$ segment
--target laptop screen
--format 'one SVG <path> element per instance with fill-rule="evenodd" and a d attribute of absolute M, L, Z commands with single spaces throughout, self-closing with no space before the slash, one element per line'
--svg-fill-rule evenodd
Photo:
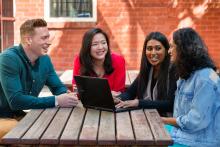
<path fill-rule="evenodd" d="M 82 76 L 74 76 L 76 83 L 76 84 L 80 98 L 84 107 L 92 108 L 96 109 L 112 111 L 115 111 L 115 106 L 111 92 L 107 79 L 94 77 Z"/>

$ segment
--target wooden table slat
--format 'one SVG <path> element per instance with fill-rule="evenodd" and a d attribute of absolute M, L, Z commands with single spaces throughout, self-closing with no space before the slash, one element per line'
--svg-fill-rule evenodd
<path fill-rule="evenodd" d="M 100 111 L 98 110 L 91 109 L 87 109 L 87 111 L 85 119 L 81 132 L 79 139 L 79 144 L 86 145 L 96 145 L 97 143 L 97 136 L 99 121 Z"/>
<path fill-rule="evenodd" d="M 66 126 L 60 139 L 60 144 L 70 145 L 74 145 L 78 144 L 78 140 L 79 136 L 82 126 L 84 119 L 86 109 L 82 107 L 77 106 L 77 107 L 74 108 L 71 114 L 68 122 Z"/>
<path fill-rule="evenodd" d="M 47 128 L 49 124 L 53 118 L 56 113 L 58 109 L 59 108 L 51 108 L 49 109 L 45 109 L 44 111 L 36 121 L 33 125 L 26 133 L 22 138 L 21 142 L 25 144 L 39 144 L 40 142 L 40 138 L 44 132 Z"/>
<path fill-rule="evenodd" d="M 170 136 L 166 130 L 165 131 L 164 125 L 156 109 L 146 109 L 145 112 L 145 114 L 147 118 L 155 140 L 155 144 L 158 145 L 171 145 L 173 142 Z"/>
<path fill-rule="evenodd" d="M 43 144 L 58 144 L 59 142 L 59 137 L 60 137 L 63 130 L 68 119 L 72 109 L 66 108 L 61 108 L 63 109 L 59 109 L 56 115 L 50 124 L 50 125 L 45 132 L 41 138 L 41 139 L 40 143 Z"/>
<path fill-rule="evenodd" d="M 98 144 L 103 145 L 112 145 L 116 143 L 115 132 L 115 118 L 114 113 L 110 112 L 102 111 L 101 114 L 99 130 L 98 139 Z"/>
<path fill-rule="evenodd" d="M 33 124 L 36 119 L 38 118 L 41 113 L 42 113 L 43 109 L 34 109 L 32 110 L 28 113 L 26 115 L 16 126 L 15 128 L 14 128 L 2 138 L 2 142 L 5 143 L 10 142 L 12 144 L 19 143 L 20 141 L 20 139 Z"/>
<path fill-rule="evenodd" d="M 116 128 L 117 126 L 116 130 L 117 130 L 116 134 L 117 144 L 123 145 L 122 144 L 126 145 L 135 144 L 135 140 L 134 136 L 131 122 L 130 117 L 130 116 L 129 112 L 122 112 L 120 113 L 116 113 L 116 125 L 117 123 Z"/>
<path fill-rule="evenodd" d="M 136 140 L 136 144 L 141 145 L 147 144 L 152 145 L 154 144 L 154 139 L 151 132 L 150 128 L 149 128 L 147 120 L 143 112 L 143 110 L 137 110 L 135 111 L 131 111 L 130 114 L 131 112 L 131 117 L 134 131 Z"/>
<path fill-rule="evenodd" d="M 59 146 L 63 146 L 67 145 L 71 146 L 75 145 L 78 146 L 91 145 L 95 146 L 102 145 L 111 145 L 115 146 L 126 145 L 159 146 L 165 146 L 172 145 L 173 141 L 165 129 L 161 119 L 156 109 L 135 110 L 127 112 L 116 113 L 83 108 L 82 104 L 80 103 L 74 108 L 52 108 L 35 110 L 31 110 L 18 124 L 15 128 L 11 130 L 8 134 L 3 137 L 4 144 L 6 145 L 31 146 L 29 145 L 38 146 Z"/>

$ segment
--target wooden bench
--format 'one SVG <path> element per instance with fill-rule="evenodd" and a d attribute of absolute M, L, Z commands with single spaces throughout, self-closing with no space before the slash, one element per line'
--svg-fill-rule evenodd
<path fill-rule="evenodd" d="M 61 74 L 60 78 L 61 80 L 67 88 L 71 91 L 72 91 L 72 79 L 73 71 L 71 70 L 67 70 Z M 138 74 L 138 71 L 136 70 L 127 70 L 126 73 L 126 79 L 125 86 L 128 87 L 129 87 L 132 82 L 134 81 Z M 39 97 L 50 96 L 52 95 L 51 91 L 45 86 L 42 90 L 40 94 L 39 93 Z"/>
<path fill-rule="evenodd" d="M 120 145 L 128 145 L 159 146 L 167 146 L 172 144 L 173 142 L 171 138 L 164 128 L 164 126 L 158 113 L 155 109 L 135 110 L 128 112 L 116 113 L 83 108 L 81 104 L 74 108 L 61 108 L 39 109 L 32 110 L 17 124 L 18 125 L 2 138 L 2 142 L 7 145 L 48 145 L 52 146 L 57 145 L 75 145 L 79 146 L 84 145 L 113 145 L 111 146 Z"/>
<path fill-rule="evenodd" d="M 72 91 L 72 82 L 73 70 L 67 70 L 62 73 L 64 74 L 61 74 L 60 78 L 61 80 L 68 89 Z M 130 86 L 130 84 L 134 81 L 138 74 L 138 71 L 136 70 L 127 70 L 126 73 L 126 78 L 125 85 L 126 87 Z"/>

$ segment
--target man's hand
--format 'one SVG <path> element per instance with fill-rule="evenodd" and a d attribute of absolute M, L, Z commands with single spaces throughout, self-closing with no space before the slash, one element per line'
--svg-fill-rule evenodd
<path fill-rule="evenodd" d="M 139 104 L 139 100 L 137 99 L 133 99 L 135 100 L 120 101 L 116 106 L 116 108 L 124 108 L 133 107 L 137 107 Z"/>
<path fill-rule="evenodd" d="M 73 107 L 77 105 L 78 103 L 78 98 L 76 94 L 74 93 L 64 93 L 66 94 L 62 94 L 57 96 L 56 97 L 58 104 L 58 106 L 63 107 Z"/>

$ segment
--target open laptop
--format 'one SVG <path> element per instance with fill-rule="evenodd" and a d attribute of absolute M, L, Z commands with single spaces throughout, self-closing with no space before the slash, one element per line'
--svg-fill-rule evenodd
<path fill-rule="evenodd" d="M 114 102 L 109 85 L 107 79 L 94 77 L 82 76 L 74 76 L 74 77 L 78 91 L 79 96 L 84 107 L 86 108 L 90 108 L 95 109 L 108 111 L 115 112 L 121 112 L 131 110 L 140 109 L 136 107 L 128 108 L 116 108 Z"/>

